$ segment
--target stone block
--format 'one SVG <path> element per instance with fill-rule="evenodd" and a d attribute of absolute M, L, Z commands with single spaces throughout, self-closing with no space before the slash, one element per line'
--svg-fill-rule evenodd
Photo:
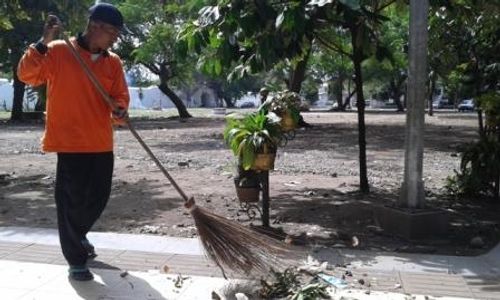
<path fill-rule="evenodd" d="M 417 209 L 400 208 L 396 207 L 382 206 L 375 209 L 375 219 L 379 225 L 387 233 L 399 236 L 408 239 L 423 239 L 435 236 L 444 235 L 447 233 L 449 225 L 449 215 L 445 210 L 431 208 Z"/>

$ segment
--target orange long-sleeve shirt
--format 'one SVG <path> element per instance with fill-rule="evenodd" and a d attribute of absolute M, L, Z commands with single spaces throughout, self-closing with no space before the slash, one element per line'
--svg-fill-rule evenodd
<path fill-rule="evenodd" d="M 45 132 L 42 138 L 42 149 L 46 152 L 107 152 L 113 150 L 113 134 L 111 110 L 106 104 L 64 41 L 58 40 L 50 43 L 46 53 L 42 54 L 32 45 L 27 49 L 18 66 L 18 76 L 20 80 L 34 86 L 47 83 L 47 99 Z M 109 51 L 94 61 L 91 58 L 91 53 L 78 45 L 77 40 L 74 38 L 70 40 L 104 88 L 120 107 L 127 108 L 129 103 L 129 95 L 121 61 L 117 55 Z"/>

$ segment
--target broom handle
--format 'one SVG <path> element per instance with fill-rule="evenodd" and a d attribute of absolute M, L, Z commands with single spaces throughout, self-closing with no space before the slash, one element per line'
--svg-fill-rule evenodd
<path fill-rule="evenodd" d="M 69 40 L 66 34 L 63 31 L 62 35 L 64 42 L 69 46 L 70 50 L 73 55 L 77 60 L 82 67 L 85 72 L 87 76 L 102 96 L 108 106 L 109 104 L 113 111 L 118 108 L 114 100 L 110 97 L 87 64 L 83 60 L 78 52 L 73 45 Z M 185 202 L 188 202 L 189 199 L 182 189 L 178 185 L 161 163 L 156 157 L 151 150 L 140 136 L 127 116 L 125 121 L 129 129 L 132 134 L 154 162 L 182 197 Z"/>

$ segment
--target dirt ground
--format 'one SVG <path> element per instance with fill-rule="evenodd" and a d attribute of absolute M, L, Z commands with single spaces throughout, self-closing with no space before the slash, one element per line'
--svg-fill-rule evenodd
<path fill-rule="evenodd" d="M 443 189 L 445 180 L 458 166 L 457 146 L 476 138 L 477 121 L 475 114 L 453 113 L 438 113 L 433 117 L 426 117 L 424 165 L 424 175 L 427 205 L 445 208 L 451 213 L 450 230 L 448 236 L 416 241 L 409 241 L 384 233 L 373 218 L 373 212 L 377 207 L 396 201 L 402 180 L 404 156 L 405 115 L 392 112 L 366 112 L 368 172 L 372 192 L 367 197 L 358 193 L 357 113 L 307 112 L 303 117 L 315 127 L 305 130 L 297 130 L 295 138 L 279 149 L 274 171 L 270 172 L 271 226 L 285 235 L 300 237 L 292 240 L 335 247 L 353 247 L 353 240 L 360 241 L 356 248 L 406 252 L 418 252 L 465 255 L 473 255 L 484 252 L 499 241 L 500 205 L 495 206 L 484 201 L 457 201 L 447 198 Z M 194 196 L 198 204 L 226 217 L 247 224 L 261 225 L 259 213 L 253 221 L 237 201 L 232 178 L 235 162 L 222 137 L 224 118 L 213 116 L 208 108 L 201 116 L 182 122 L 174 118 L 134 118 L 136 127 L 144 139 L 186 193 Z M 196 237 L 196 229 L 179 196 L 127 130 L 119 129 L 116 133 L 114 184 L 110 201 L 104 213 L 92 230 L 130 233 L 139 233 L 185 237 Z M 2 120 L 0 124 L 0 226 L 56 227 L 56 216 L 53 198 L 56 158 L 54 154 L 42 154 L 39 149 L 39 140 L 43 131 L 43 123 L 13 124 Z M 473 246 L 470 241 L 480 238 L 483 243 Z"/>

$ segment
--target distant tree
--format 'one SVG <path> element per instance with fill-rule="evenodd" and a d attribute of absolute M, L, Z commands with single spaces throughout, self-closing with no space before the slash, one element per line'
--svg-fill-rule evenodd
<path fill-rule="evenodd" d="M 67 24 L 67 29 L 72 29 L 79 25 L 88 7 L 85 1 L 66 0 L 50 1 L 16 0 L 17 1 L 1 0 L 0 5 L 2 11 L 0 18 L 3 29 L 0 38 L 0 61 L 3 62 L 0 66 L 1 70 L 11 75 L 13 79 L 14 96 L 11 116 L 11 120 L 16 121 L 22 120 L 23 105 L 23 101 L 25 90 L 25 84 L 18 79 L 17 74 L 17 65 L 25 50 L 28 45 L 35 42 L 41 37 L 45 18 L 49 12 L 58 14 L 63 21 L 68 20 Z"/>
<path fill-rule="evenodd" d="M 355 77 L 358 114 L 360 177 L 360 188 L 363 193 L 369 193 L 366 163 L 366 147 L 364 113 L 365 106 L 361 63 L 370 56 L 384 57 L 388 53 L 378 38 L 379 26 L 386 18 L 381 15 L 382 11 L 396 1 L 392 0 L 380 1 L 356 0 L 315 0 L 311 1 L 295 0 L 283 2 L 255 1 L 233 1 L 230 6 L 226 0 L 219 0 L 217 5 L 207 6 L 203 8 L 197 21 L 186 25 L 180 37 L 180 42 L 186 50 L 201 53 L 203 48 L 209 47 L 214 49 L 210 56 L 204 55 L 199 59 L 201 63 L 217 66 L 216 70 L 228 67 L 231 71 L 229 77 L 256 73 L 260 71 L 272 69 L 277 62 L 286 61 L 293 67 L 287 85 L 290 90 L 298 92 L 304 79 L 308 61 L 315 42 L 348 56 L 353 62 Z M 337 36 L 331 32 L 344 30 L 350 39 L 352 52 L 348 53 L 336 44 L 334 40 L 327 38 Z"/>
<path fill-rule="evenodd" d="M 350 102 L 349 94 L 344 100 L 343 96 L 345 88 L 345 84 L 351 80 L 353 72 L 352 60 L 347 56 L 327 48 L 322 48 L 317 51 L 315 51 L 310 61 L 311 67 L 315 72 L 317 80 L 322 79 L 328 81 L 328 95 L 337 102 L 336 110 L 341 111 L 345 111 Z M 342 46 L 345 48 L 349 47 L 349 41 L 344 38 L 346 45 Z"/>
<path fill-rule="evenodd" d="M 395 102 L 398 111 L 404 111 L 404 106 L 401 100 L 401 96 L 405 93 L 405 89 L 407 78 L 408 59 L 407 54 L 409 18 L 408 11 L 397 6 L 387 7 L 386 16 L 390 19 L 381 25 L 380 32 L 380 40 L 387 48 L 389 52 L 384 59 L 380 60 L 375 57 L 370 58 L 364 65 L 365 77 L 367 82 L 374 82 L 378 87 L 377 92 L 387 94 L 387 98 L 392 98 Z"/>
<path fill-rule="evenodd" d="M 500 6 L 497 1 L 477 0 L 452 1 L 444 5 L 434 7 L 430 20 L 430 28 L 429 45 L 431 54 L 430 59 L 431 68 L 441 77 L 450 95 L 456 100 L 463 97 L 479 97 L 486 93 L 499 90 L 500 66 L 500 47 L 498 26 L 500 11 Z M 483 131 L 481 110 L 478 110 L 480 131 Z"/>
<path fill-rule="evenodd" d="M 157 75 L 159 79 L 158 87 L 175 105 L 181 118 L 187 118 L 191 117 L 184 103 L 173 89 L 185 89 L 193 80 L 192 74 L 195 69 L 195 59 L 190 55 L 181 57 L 176 54 L 176 37 L 183 22 L 196 7 L 196 3 L 191 1 L 170 1 L 126 0 L 119 3 L 119 7 L 122 12 L 132 34 L 124 35 L 118 46 L 117 51 L 130 69 L 134 64 L 141 64 L 153 74 Z"/>

